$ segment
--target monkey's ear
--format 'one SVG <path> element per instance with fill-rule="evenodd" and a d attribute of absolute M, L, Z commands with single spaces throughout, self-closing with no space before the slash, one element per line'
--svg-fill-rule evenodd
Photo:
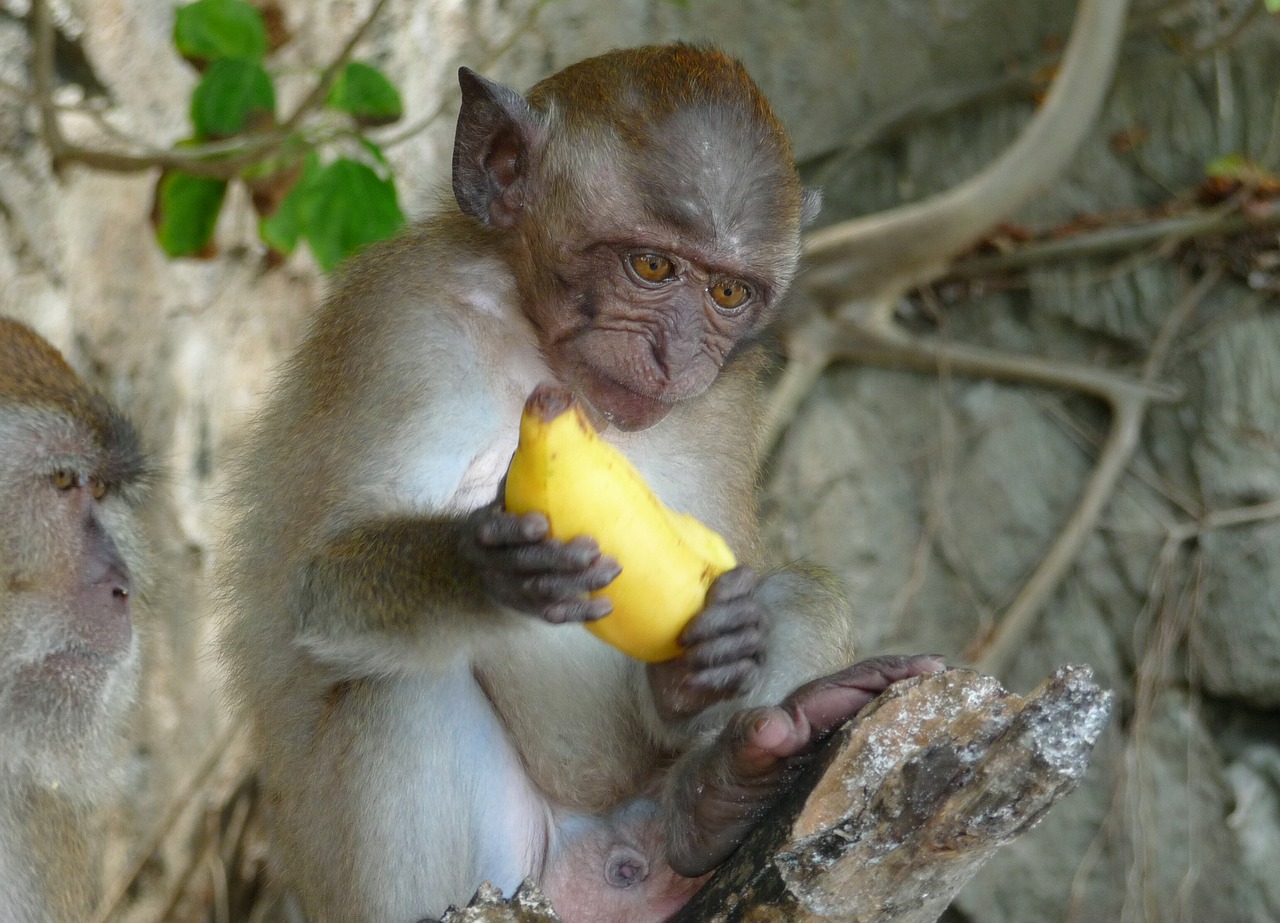
<path fill-rule="evenodd" d="M 806 188 L 803 192 L 801 219 L 800 223 L 802 228 L 806 228 L 812 225 L 817 219 L 823 203 L 823 194 L 820 188 Z"/>
<path fill-rule="evenodd" d="M 493 227 L 510 228 L 517 224 L 524 204 L 529 170 L 542 151 L 545 134 L 539 118 L 521 95 L 462 66 L 459 73 L 462 97 L 456 132 L 452 166 L 455 197 L 462 211 Z"/>

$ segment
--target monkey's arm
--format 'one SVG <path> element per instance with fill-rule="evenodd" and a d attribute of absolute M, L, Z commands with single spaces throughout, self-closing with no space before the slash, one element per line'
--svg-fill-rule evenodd
<path fill-rule="evenodd" d="M 586 594 L 607 584 L 619 569 L 589 538 L 562 543 L 548 537 L 545 516 L 511 516 L 492 504 L 464 515 L 395 515 L 369 520 L 342 530 L 303 566 L 295 601 L 302 644 L 322 659 L 366 658 L 408 642 L 416 649 L 421 641 L 436 651 L 455 651 L 470 640 L 511 625 L 514 611 L 552 622 L 580 621 L 608 614 L 607 600 L 586 600 Z"/>

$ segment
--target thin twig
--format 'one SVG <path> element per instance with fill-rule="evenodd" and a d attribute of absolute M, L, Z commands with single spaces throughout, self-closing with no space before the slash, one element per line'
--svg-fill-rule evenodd
<path fill-rule="evenodd" d="M 1151 396 L 1134 389 L 1124 389 L 1101 395 L 1111 406 L 1113 416 L 1107 441 L 1075 509 L 1053 544 L 988 637 L 968 652 L 980 670 L 993 673 L 1003 672 L 1016 652 L 1025 642 L 1039 613 L 1065 577 L 1096 525 L 1136 450 Z M 1205 275 L 1179 302 L 1171 312 L 1144 369 L 1142 382 L 1149 385 L 1159 373 L 1160 363 L 1174 334 L 1223 276 L 1220 268 Z"/>
<path fill-rule="evenodd" d="M 241 727 L 233 725 L 223 730 L 208 748 L 190 779 L 179 789 L 162 818 L 139 848 L 132 863 L 106 891 L 92 919 L 93 923 L 106 923 L 117 912 L 121 903 L 177 823 L 183 812 L 189 807 L 197 792 L 205 786 L 209 778 L 218 767 L 227 751 L 240 736 Z"/>
<path fill-rule="evenodd" d="M 1280 499 L 1257 504 L 1211 511 L 1196 520 L 1178 524 L 1169 530 L 1170 539 L 1179 542 L 1185 542 L 1198 537 L 1209 531 L 1254 524 L 1266 521 L 1280 519 Z"/>
<path fill-rule="evenodd" d="M 1114 405 L 1111 427 L 1101 455 L 1075 509 L 1051 547 L 983 643 L 965 653 L 967 658 L 975 661 L 978 669 L 985 672 L 1001 673 L 1012 655 L 1025 641 L 1038 614 L 1061 582 L 1094 528 L 1137 446 L 1146 407 L 1146 400 L 1132 396 L 1118 399 Z"/>
<path fill-rule="evenodd" d="M 524 39 L 546 4 L 544 0 L 539 0 L 530 7 L 522 21 L 511 29 L 506 38 L 483 57 L 477 66 L 481 70 L 489 69 L 519 42 Z M 451 107 L 457 98 L 457 88 L 452 92 L 444 95 L 433 109 L 417 122 L 405 128 L 397 134 L 382 141 L 382 148 L 388 149 L 409 140 L 427 129 Z"/>
<path fill-rule="evenodd" d="M 1280 226 L 1280 202 L 1262 204 L 1248 214 L 1235 209 L 1198 212 L 1121 227 L 1108 228 L 1065 238 L 1034 243 L 1004 254 L 975 256 L 958 259 L 948 270 L 943 278 L 969 278 L 999 274 L 1040 264 L 1071 259 L 1082 259 L 1139 249 L 1152 245 L 1179 242 L 1197 237 L 1233 235 L 1249 231 L 1269 230 Z"/>
<path fill-rule="evenodd" d="M 286 134 L 292 132 L 309 111 L 323 104 L 333 83 L 348 62 L 358 42 L 363 38 L 386 5 L 387 0 L 377 0 L 370 12 L 358 28 L 354 31 L 338 54 L 325 69 L 317 82 L 291 115 L 281 126 L 281 131 Z"/>

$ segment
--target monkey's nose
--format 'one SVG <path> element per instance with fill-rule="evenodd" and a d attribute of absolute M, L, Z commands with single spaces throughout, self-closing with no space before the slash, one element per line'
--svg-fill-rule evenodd
<path fill-rule="evenodd" d="M 84 582 L 77 594 L 76 618 L 77 633 L 85 643 L 93 649 L 104 654 L 118 653 L 128 648 L 132 637 L 131 612 L 131 584 L 127 571 L 112 562 Z"/>

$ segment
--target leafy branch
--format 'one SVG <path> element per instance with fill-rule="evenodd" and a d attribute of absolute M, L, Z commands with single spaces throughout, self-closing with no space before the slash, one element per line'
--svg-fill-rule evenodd
<path fill-rule="evenodd" d="M 259 233 L 274 261 L 284 258 L 304 239 L 322 268 L 329 270 L 355 249 L 390 235 L 405 223 L 392 174 L 380 147 L 366 136 L 366 130 L 394 123 L 404 115 L 400 93 L 373 65 L 351 59 L 355 49 L 387 2 L 379 0 L 291 114 L 282 119 L 277 116 L 275 81 L 266 63 L 274 51 L 262 12 L 243 0 L 198 0 L 176 9 L 173 36 L 176 51 L 202 75 L 191 96 L 192 136 L 165 150 L 131 142 L 122 150 L 81 146 L 66 139 L 59 107 L 54 104 L 54 31 L 46 0 L 34 0 L 32 10 L 34 41 L 33 82 L 43 135 L 55 171 L 74 163 L 102 171 L 128 173 L 159 168 L 152 213 L 158 243 L 171 257 L 212 255 L 214 230 L 231 183 L 244 183 L 259 215 Z"/>

